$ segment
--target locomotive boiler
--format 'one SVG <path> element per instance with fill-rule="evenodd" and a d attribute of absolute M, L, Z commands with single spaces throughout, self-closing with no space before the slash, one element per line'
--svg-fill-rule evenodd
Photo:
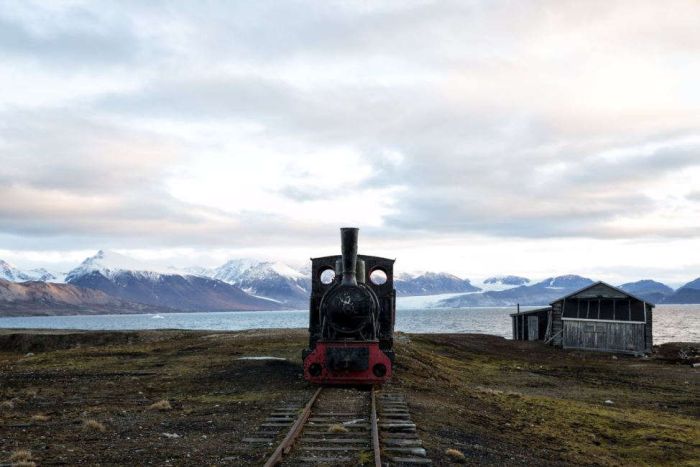
<path fill-rule="evenodd" d="M 391 377 L 393 358 L 393 335 L 395 316 L 395 291 L 393 285 L 393 270 L 394 260 L 375 256 L 358 255 L 358 228 L 341 228 L 341 255 L 312 258 L 312 287 L 310 301 L 309 336 L 309 347 L 303 351 L 304 375 L 310 382 L 328 384 L 380 384 Z"/>

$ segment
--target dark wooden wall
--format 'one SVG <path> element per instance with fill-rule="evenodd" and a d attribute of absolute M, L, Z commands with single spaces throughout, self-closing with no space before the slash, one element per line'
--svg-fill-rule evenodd
<path fill-rule="evenodd" d="M 653 344 L 653 305 L 641 301 L 633 298 L 614 295 L 614 299 L 621 299 L 632 300 L 632 308 L 639 307 L 645 311 L 644 316 L 641 310 L 637 312 L 640 322 L 609 321 L 604 319 L 596 320 L 591 319 L 581 320 L 563 319 L 565 307 L 573 305 L 578 298 L 598 300 L 600 296 L 592 293 L 600 294 L 601 290 L 597 289 L 572 299 L 563 299 L 552 304 L 552 324 L 551 328 L 552 336 L 551 344 L 559 347 L 589 349 L 616 352 L 651 353 Z M 608 299 L 613 297 L 604 297 Z"/>

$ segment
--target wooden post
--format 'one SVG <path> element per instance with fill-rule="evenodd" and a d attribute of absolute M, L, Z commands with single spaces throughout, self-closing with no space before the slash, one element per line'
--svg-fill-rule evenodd
<path fill-rule="evenodd" d="M 586 318 L 588 318 L 590 314 L 590 304 L 591 300 L 587 300 L 587 305 Z"/>
<path fill-rule="evenodd" d="M 628 299 L 628 321 L 631 321 L 631 299 Z"/>

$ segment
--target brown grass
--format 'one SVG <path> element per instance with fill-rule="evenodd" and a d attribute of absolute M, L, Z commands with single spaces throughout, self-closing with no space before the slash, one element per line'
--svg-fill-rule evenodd
<path fill-rule="evenodd" d="M 83 428 L 89 430 L 104 432 L 106 431 L 106 426 L 102 423 L 96 420 L 92 419 L 88 419 L 83 421 Z"/>
<path fill-rule="evenodd" d="M 157 410 L 162 411 L 169 410 L 173 409 L 169 401 L 164 399 L 150 405 L 148 408 L 150 410 Z"/>
<path fill-rule="evenodd" d="M 32 455 L 31 451 L 25 449 L 21 449 L 13 452 L 10 457 L 10 461 L 14 463 L 18 462 L 27 461 L 31 461 L 32 459 Z"/>
<path fill-rule="evenodd" d="M 446 455 L 451 459 L 456 462 L 461 462 L 465 460 L 466 459 L 464 454 L 459 450 L 451 448 L 448 448 L 445 452 Z"/>
<path fill-rule="evenodd" d="M 9 400 L 5 400 L 5 401 L 0 402 L 0 410 L 10 410 L 14 409 L 15 406 L 13 402 Z"/>
<path fill-rule="evenodd" d="M 330 433 L 348 433 L 349 431 L 347 428 L 340 424 L 333 424 L 329 426 L 328 431 Z"/>
<path fill-rule="evenodd" d="M 31 417 L 31 419 L 32 421 L 37 422 L 45 422 L 51 419 L 50 418 L 50 417 L 46 415 L 42 414 L 36 414 Z"/>
<path fill-rule="evenodd" d="M 15 462 L 10 465 L 13 467 L 36 467 L 37 465 L 35 462 L 31 461 L 18 461 L 20 462 Z"/>

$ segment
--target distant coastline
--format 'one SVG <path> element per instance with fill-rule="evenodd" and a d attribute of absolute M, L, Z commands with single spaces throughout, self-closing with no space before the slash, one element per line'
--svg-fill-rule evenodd
<path fill-rule="evenodd" d="M 177 312 L 166 314 L 105 314 L 54 316 L 0 317 L 0 329 L 57 329 L 111 331 L 173 329 L 220 331 L 232 331 L 250 329 L 304 329 L 308 327 L 308 309 L 245 312 L 236 311 L 226 312 Z M 512 335 L 510 313 L 514 313 L 515 307 L 435 308 L 421 308 L 403 307 L 399 298 L 396 319 L 396 332 L 490 334 L 510 339 Z M 683 341 L 700 342 L 700 305 L 659 305 L 654 315 L 654 344 Z"/>

